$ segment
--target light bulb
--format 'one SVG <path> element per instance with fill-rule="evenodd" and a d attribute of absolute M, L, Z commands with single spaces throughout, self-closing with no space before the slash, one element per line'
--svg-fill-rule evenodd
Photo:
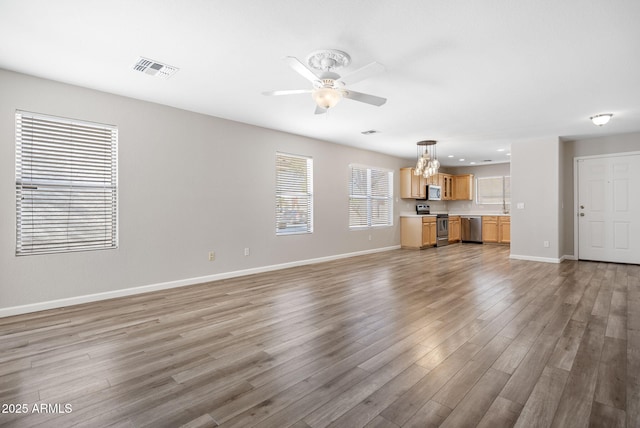
<path fill-rule="evenodd" d="M 312 92 L 312 96 L 317 105 L 322 108 L 328 109 L 333 107 L 340 101 L 341 95 L 339 92 L 332 88 L 323 87 L 316 89 Z"/>

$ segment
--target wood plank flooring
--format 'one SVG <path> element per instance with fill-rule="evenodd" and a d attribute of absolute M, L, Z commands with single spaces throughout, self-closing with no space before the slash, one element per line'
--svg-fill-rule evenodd
<path fill-rule="evenodd" d="M 570 261 L 557 265 L 508 259 L 507 246 L 461 244 L 422 251 L 398 250 L 101 302 L 0 319 L 0 425 L 4 427 L 210 427 L 311 428 L 334 427 L 640 427 L 640 266 Z"/>

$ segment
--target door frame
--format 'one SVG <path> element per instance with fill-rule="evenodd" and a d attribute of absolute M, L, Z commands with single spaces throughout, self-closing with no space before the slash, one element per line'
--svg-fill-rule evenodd
<path fill-rule="evenodd" d="M 573 215 L 574 235 L 574 260 L 580 260 L 579 249 L 579 224 L 578 220 L 579 204 L 578 200 L 579 196 L 579 190 L 578 161 L 583 160 L 605 158 L 628 156 L 640 155 L 640 151 L 634 151 L 632 152 L 628 152 L 612 153 L 583 156 L 574 157 L 573 166 L 573 176 L 574 186 L 573 197 L 574 203 L 572 217 Z"/>

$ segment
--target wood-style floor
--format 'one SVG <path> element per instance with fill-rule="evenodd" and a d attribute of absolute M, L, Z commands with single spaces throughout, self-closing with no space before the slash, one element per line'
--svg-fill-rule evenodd
<path fill-rule="evenodd" d="M 463 244 L 420 251 L 398 250 L 114 300 L 0 319 L 0 403 L 6 411 L 14 404 L 27 404 L 27 414 L 0 413 L 0 426 L 187 427 L 402 427 L 640 427 L 640 266 L 568 261 L 558 265 L 508 259 L 508 247 Z M 44 413 L 33 412 L 33 405 L 49 404 Z"/>

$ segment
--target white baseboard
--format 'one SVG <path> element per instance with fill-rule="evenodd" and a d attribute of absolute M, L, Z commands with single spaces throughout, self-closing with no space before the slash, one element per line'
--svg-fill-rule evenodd
<path fill-rule="evenodd" d="M 562 261 L 566 260 L 570 260 L 574 261 L 579 259 L 574 255 L 563 255 L 561 258 Z"/>
<path fill-rule="evenodd" d="M 521 260 L 532 261 L 550 263 L 561 263 L 563 260 L 563 258 L 555 258 L 539 257 L 535 256 L 517 255 L 512 254 L 508 257 L 511 259 Z"/>
<path fill-rule="evenodd" d="M 0 318 L 34 312 L 92 302 L 174 288 L 198 284 L 230 278 L 312 264 L 375 253 L 399 249 L 400 245 L 392 246 L 316 258 L 253 268 L 210 275 L 141 286 L 93 294 L 61 299 L 5 308 L 0 308 Z"/>

